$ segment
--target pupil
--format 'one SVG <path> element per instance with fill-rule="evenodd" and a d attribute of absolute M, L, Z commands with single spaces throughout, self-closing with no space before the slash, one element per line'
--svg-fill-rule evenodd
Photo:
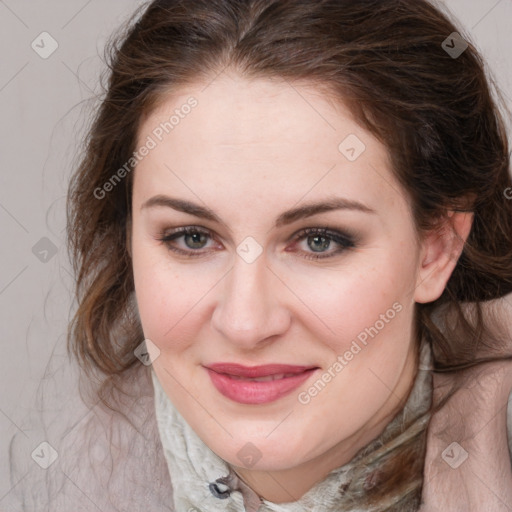
<path fill-rule="evenodd" d="M 201 233 L 194 233 L 190 234 L 191 233 L 187 234 L 186 240 L 190 240 L 191 237 L 193 240 L 192 244 L 194 244 L 198 243 L 200 246 L 202 241 L 204 244 L 204 240 L 205 239 L 201 240 L 201 237 L 205 237 L 205 235 Z M 199 248 L 195 246 L 194 246 L 191 248 Z M 190 248 L 191 245 L 187 243 L 187 244 Z"/>
<path fill-rule="evenodd" d="M 318 246 L 316 246 L 320 248 L 320 251 L 317 251 L 314 247 L 310 247 L 316 252 L 321 252 L 322 249 L 327 249 L 329 246 L 330 240 L 324 237 L 320 236 L 314 236 L 309 238 L 314 241 L 314 244 L 320 240 L 323 240 L 323 242 L 320 247 Z"/>

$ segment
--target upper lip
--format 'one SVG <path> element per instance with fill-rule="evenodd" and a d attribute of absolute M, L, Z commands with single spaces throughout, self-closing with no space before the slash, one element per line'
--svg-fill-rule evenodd
<path fill-rule="evenodd" d="M 312 366 L 302 366 L 279 364 L 272 364 L 248 367 L 246 366 L 234 363 L 213 363 L 206 367 L 216 372 L 230 375 L 248 378 L 255 378 L 281 374 L 297 374 L 318 367 Z"/>

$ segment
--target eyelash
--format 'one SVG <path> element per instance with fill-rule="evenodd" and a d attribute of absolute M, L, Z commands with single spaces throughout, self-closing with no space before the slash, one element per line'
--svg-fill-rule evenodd
<path fill-rule="evenodd" d="M 304 228 L 292 237 L 293 244 L 313 236 L 320 236 L 341 245 L 338 249 L 325 255 L 310 253 L 302 257 L 311 260 L 320 260 L 334 257 L 345 251 L 356 247 L 355 237 L 349 234 L 327 228 Z M 172 232 L 163 232 L 157 239 L 166 245 L 168 249 L 178 254 L 190 257 L 201 257 L 206 253 L 192 250 L 186 251 L 173 246 L 171 242 L 188 234 L 202 234 L 211 237 L 210 231 L 194 226 L 188 226 L 176 229 Z"/>

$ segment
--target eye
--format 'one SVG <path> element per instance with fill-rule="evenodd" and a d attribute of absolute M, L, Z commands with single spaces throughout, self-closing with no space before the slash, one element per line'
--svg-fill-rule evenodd
<path fill-rule="evenodd" d="M 355 237 L 349 234 L 327 228 L 305 228 L 292 237 L 293 244 L 292 249 L 285 249 L 289 252 L 297 252 L 295 248 L 299 242 L 306 241 L 306 249 L 311 249 L 311 251 L 306 250 L 298 251 L 304 253 L 303 257 L 307 259 L 318 260 L 332 257 L 356 246 L 355 241 Z M 158 240 L 165 243 L 168 249 L 178 254 L 189 257 L 200 257 L 211 251 L 209 250 L 201 250 L 206 247 L 208 240 L 212 238 L 211 232 L 203 228 L 195 226 L 187 226 L 168 232 L 162 233 Z M 177 247 L 177 241 L 181 239 L 185 247 Z M 328 251 L 333 244 L 339 246 L 334 250 Z"/>
<path fill-rule="evenodd" d="M 199 253 L 197 249 L 203 249 L 206 243 L 211 236 L 210 232 L 201 228 L 194 226 L 187 226 L 182 228 L 179 228 L 170 233 L 163 233 L 159 240 L 165 244 L 172 251 L 185 256 L 195 257 L 204 255 L 204 251 Z M 185 245 L 185 248 L 176 247 L 175 242 L 182 237 Z"/>
<path fill-rule="evenodd" d="M 304 258 L 316 260 L 328 258 L 338 255 L 347 250 L 355 247 L 355 237 L 349 234 L 327 228 L 307 228 L 302 230 L 294 236 L 295 245 L 304 239 L 306 246 L 313 252 L 305 251 Z M 335 250 L 327 251 L 333 244 L 338 246 Z"/>

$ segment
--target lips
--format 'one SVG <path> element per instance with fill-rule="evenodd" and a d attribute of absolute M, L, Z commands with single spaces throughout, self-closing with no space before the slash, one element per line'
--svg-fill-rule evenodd
<path fill-rule="evenodd" d="M 247 367 L 232 363 L 217 363 L 205 367 L 215 388 L 223 395 L 233 401 L 244 404 L 262 404 L 272 402 L 289 394 L 306 381 L 314 374 L 318 367 L 304 366 L 296 366 L 275 364 L 253 367 Z"/>
<path fill-rule="evenodd" d="M 249 367 L 234 363 L 216 363 L 214 364 L 208 365 L 208 368 L 218 373 L 225 374 L 233 377 L 237 377 L 251 379 L 270 377 L 278 378 L 292 376 L 302 373 L 307 370 L 317 368 L 313 366 L 301 366 L 278 364 L 261 365 L 259 366 Z"/>

